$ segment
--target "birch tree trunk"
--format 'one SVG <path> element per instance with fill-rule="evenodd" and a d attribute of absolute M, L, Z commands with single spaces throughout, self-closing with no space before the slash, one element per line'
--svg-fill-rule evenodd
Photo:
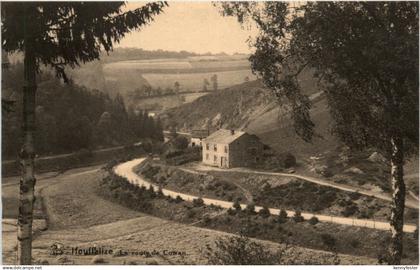
<path fill-rule="evenodd" d="M 390 224 L 392 236 L 389 251 L 389 259 L 388 263 L 391 265 L 396 265 L 401 264 L 401 260 L 403 248 L 403 231 L 404 219 L 405 197 L 405 186 L 403 178 L 403 142 L 400 136 L 396 136 L 391 139 L 392 150 L 391 159 L 391 174 L 392 188 L 393 192 L 392 196 L 391 217 Z"/>
<path fill-rule="evenodd" d="M 34 173 L 34 159 L 35 155 L 34 146 L 35 116 L 36 78 L 36 61 L 35 56 L 32 52 L 31 42 L 28 40 L 25 41 L 24 68 L 23 106 L 23 145 L 20 154 L 21 174 L 20 185 L 19 204 L 18 227 L 17 238 L 18 242 L 17 255 L 17 263 L 21 265 L 30 265 L 32 257 L 32 231 L 34 195 L 34 188 L 36 180 Z M 25 29 L 30 24 L 25 15 Z"/>

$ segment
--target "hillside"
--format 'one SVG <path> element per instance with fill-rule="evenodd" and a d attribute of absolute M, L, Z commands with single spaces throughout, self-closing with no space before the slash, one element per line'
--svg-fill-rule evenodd
<path fill-rule="evenodd" d="M 220 127 L 227 128 L 232 128 L 243 129 L 250 120 L 254 116 L 262 113 L 273 106 L 273 99 L 270 92 L 266 91 L 263 87 L 260 81 L 252 81 L 227 88 L 223 90 L 214 92 L 199 98 L 193 102 L 173 109 L 167 110 L 164 116 L 167 125 L 176 125 L 178 129 L 189 130 L 193 129 L 208 128 L 214 130 Z"/>
<path fill-rule="evenodd" d="M 315 89 L 307 87 L 305 90 L 310 96 L 313 101 L 313 107 L 311 111 L 311 115 L 316 125 L 315 131 L 319 136 L 315 138 L 313 143 L 306 143 L 295 135 L 289 116 L 282 114 L 279 108 L 274 95 L 271 91 L 263 86 L 261 82 L 257 80 L 230 87 L 222 91 L 216 92 L 199 98 L 192 103 L 168 110 L 165 115 L 165 122 L 167 126 L 176 125 L 178 129 L 185 130 L 208 128 L 215 131 L 218 128 L 229 128 L 242 129 L 259 136 L 266 143 L 280 152 L 290 151 L 298 155 L 306 156 L 316 154 L 321 150 L 334 149 L 338 145 L 336 141 L 329 133 L 329 117 L 326 102 Z"/>
<path fill-rule="evenodd" d="M 358 186 L 362 186 L 367 189 L 375 189 L 379 188 L 384 191 L 390 191 L 389 170 L 389 163 L 378 158 L 370 158 L 375 152 L 374 148 L 363 152 L 352 151 L 345 147 L 331 133 L 331 126 L 332 120 L 330 116 L 326 99 L 319 92 L 307 91 L 312 102 L 311 115 L 312 120 L 315 124 L 315 136 L 310 144 L 305 142 L 296 135 L 289 116 L 283 113 L 270 90 L 265 88 L 260 81 L 253 81 L 232 87 L 200 97 L 191 103 L 167 110 L 164 119 L 166 128 L 176 126 L 178 130 L 185 131 L 207 128 L 213 131 L 219 128 L 228 128 L 241 129 L 260 137 L 263 142 L 271 147 L 279 153 L 290 152 L 297 157 L 298 163 L 302 165 L 297 170 L 305 174 L 315 174 L 330 177 L 331 181 Z M 407 188 L 415 194 L 418 194 L 418 158 L 414 158 L 405 165 Z"/>

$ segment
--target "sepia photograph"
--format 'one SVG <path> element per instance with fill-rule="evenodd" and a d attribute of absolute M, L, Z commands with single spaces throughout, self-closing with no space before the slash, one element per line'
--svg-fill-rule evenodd
<path fill-rule="evenodd" d="M 92 269 L 94 265 L 113 265 L 116 269 L 128 265 L 282 265 L 324 265 L 364 267 L 381 265 L 388 269 L 419 269 L 419 1 L 413 1 L 124 1 L 1 1 L 1 260 L 3 269 L 33 265 L 38 269 L 68 265 Z"/>

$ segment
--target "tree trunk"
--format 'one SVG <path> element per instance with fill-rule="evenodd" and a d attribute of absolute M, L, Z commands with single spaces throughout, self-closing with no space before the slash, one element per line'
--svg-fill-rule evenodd
<path fill-rule="evenodd" d="M 35 200 L 34 193 L 34 188 L 36 180 L 34 173 L 34 159 L 35 155 L 34 146 L 35 116 L 36 75 L 36 60 L 32 50 L 31 43 L 25 40 L 24 71 L 23 104 L 23 145 L 20 152 L 21 175 L 20 184 L 19 204 L 18 227 L 17 238 L 18 242 L 17 257 L 17 263 L 21 265 L 30 265 L 32 257 L 32 233 L 33 211 L 33 204 Z"/>
<path fill-rule="evenodd" d="M 389 256 L 388 263 L 391 265 L 397 265 L 401 264 L 401 260 L 403 248 L 403 231 L 404 219 L 405 197 L 405 186 L 403 178 L 403 162 L 404 158 L 403 153 L 403 142 L 400 136 L 396 136 L 391 139 L 392 150 L 391 159 L 391 177 L 393 194 L 392 195 L 391 218 L 390 223 L 392 236 L 389 251 Z"/>

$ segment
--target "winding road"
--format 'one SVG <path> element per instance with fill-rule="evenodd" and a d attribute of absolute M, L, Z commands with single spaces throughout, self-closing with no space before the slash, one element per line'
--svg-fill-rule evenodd
<path fill-rule="evenodd" d="M 358 189 L 352 186 L 330 182 L 322 179 L 307 176 L 296 174 L 283 173 L 260 171 L 252 170 L 244 168 L 234 168 L 226 169 L 215 167 L 206 166 L 200 165 L 196 170 L 203 171 L 217 171 L 236 172 L 257 174 L 262 175 L 272 176 L 276 176 L 293 177 L 302 180 L 314 183 L 319 185 L 326 186 L 345 191 L 358 193 L 363 195 L 370 196 L 387 201 L 391 202 L 392 200 L 391 196 L 387 194 L 382 194 L 375 192 L 363 189 Z M 415 209 L 419 209 L 419 201 L 407 198 L 406 199 L 406 207 Z"/>
<path fill-rule="evenodd" d="M 301 214 L 305 219 L 309 219 L 314 216 L 318 218 L 319 221 L 352 226 L 371 228 L 381 230 L 390 230 L 390 224 L 386 222 L 382 222 L 373 220 L 348 218 L 333 216 L 315 214 L 306 212 Z M 133 171 L 134 167 L 142 163 L 147 158 L 138 158 L 120 164 L 114 167 L 114 172 L 118 175 L 127 179 L 131 183 L 140 186 L 144 186 L 150 189 L 150 185 L 156 192 L 159 188 L 157 185 L 150 183 Z M 191 201 L 199 197 L 166 189 L 162 189 L 163 194 L 175 198 L 178 196 L 187 201 Z M 202 197 L 204 204 L 218 206 L 227 209 L 233 206 L 232 202 L 207 198 Z M 416 229 L 416 225 L 407 224 L 403 228 L 404 232 L 413 233 Z M 278 215 L 281 209 L 269 208 L 270 213 L 274 215 Z M 293 216 L 296 212 L 287 210 L 288 216 Z M 256 205 L 255 210 L 258 212 L 263 208 Z M 245 203 L 240 205 L 242 208 L 246 207 Z M 289 175 L 295 177 L 295 175 Z"/>

